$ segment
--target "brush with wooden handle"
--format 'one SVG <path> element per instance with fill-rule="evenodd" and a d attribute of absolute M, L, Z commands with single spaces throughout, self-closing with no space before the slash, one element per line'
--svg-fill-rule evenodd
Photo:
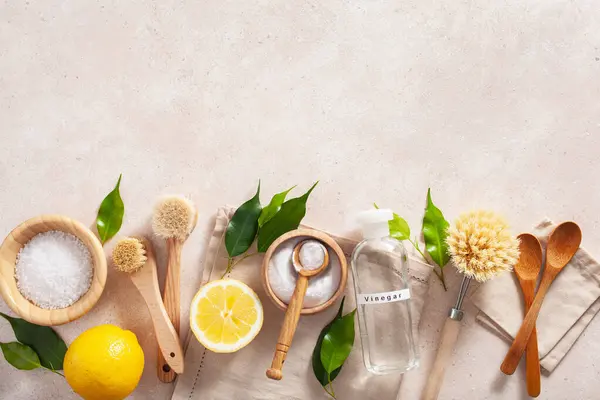
<path fill-rule="evenodd" d="M 450 311 L 449 316 L 442 331 L 440 343 L 436 357 L 421 398 L 425 400 L 433 400 L 437 399 L 442 386 L 445 371 L 450 362 L 452 354 L 460 329 L 460 322 L 463 317 L 462 304 L 471 280 L 474 279 L 480 282 L 484 282 L 496 276 L 502 272 L 510 270 L 517 261 L 519 254 L 519 241 L 510 234 L 507 223 L 501 216 L 489 211 L 475 211 L 461 215 L 456 221 L 454 225 L 449 228 L 447 242 L 449 254 L 458 271 L 464 274 L 456 305 Z"/>
<path fill-rule="evenodd" d="M 117 270 L 128 273 L 132 281 L 147 304 L 152 320 L 159 348 L 159 352 L 173 371 L 180 374 L 184 372 L 184 356 L 179 337 L 168 316 L 161 298 L 158 281 L 156 264 L 151 244 L 146 238 L 129 237 L 120 240 L 115 247 L 112 254 L 113 264 Z"/>
<path fill-rule="evenodd" d="M 152 225 L 154 233 L 167 241 L 168 260 L 167 271 L 163 296 L 163 301 L 168 314 L 177 332 L 180 332 L 180 275 L 181 253 L 183 245 L 195 227 L 197 220 L 197 211 L 193 204 L 182 196 L 170 196 L 162 199 L 156 206 L 153 214 Z M 157 371 L 159 379 L 163 382 L 172 382 L 176 375 L 159 352 Z"/>

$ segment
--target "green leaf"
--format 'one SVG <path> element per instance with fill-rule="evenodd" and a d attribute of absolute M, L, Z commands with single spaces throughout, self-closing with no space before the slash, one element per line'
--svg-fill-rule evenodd
<path fill-rule="evenodd" d="M 329 379 L 334 380 L 341 371 L 341 367 L 333 370 L 329 377 L 326 370 L 325 370 L 321 361 L 321 353 L 322 343 L 325 336 L 328 332 L 331 326 L 334 322 L 342 317 L 342 313 L 345 300 L 345 296 L 342 300 L 337 314 L 332 321 L 323 328 L 319 336 L 312 355 L 312 365 L 315 376 L 320 383 L 324 387 L 329 384 Z"/>
<path fill-rule="evenodd" d="M 410 228 L 407 222 L 401 217 L 395 213 L 393 215 L 393 219 L 388 222 L 389 228 L 390 236 L 395 238 L 401 241 L 406 240 L 410 238 Z M 376 203 L 372 203 L 377 210 L 379 207 Z"/>
<path fill-rule="evenodd" d="M 277 194 L 273 196 L 270 202 L 267 206 L 262 209 L 260 216 L 258 220 L 259 228 L 263 226 L 267 222 L 281 209 L 281 206 L 285 200 L 286 197 L 289 192 L 297 186 L 294 186 L 283 192 Z"/>
<path fill-rule="evenodd" d="M 53 329 L 49 327 L 36 325 L 19 318 L 14 318 L 0 312 L 0 315 L 10 323 L 18 341 L 32 348 L 38 354 L 41 365 L 49 369 L 56 370 L 63 370 L 63 362 L 67 349 L 65 342 L 61 339 Z"/>
<path fill-rule="evenodd" d="M 306 212 L 306 204 L 309 196 L 318 183 L 317 181 L 303 196 L 291 199 L 283 203 L 280 210 L 259 230 L 258 237 L 258 252 L 266 252 L 270 245 L 278 238 L 285 233 L 298 228 Z"/>
<path fill-rule="evenodd" d="M 447 232 L 449 225 L 442 213 L 432 202 L 430 193 L 430 189 L 428 189 L 427 196 L 427 204 L 423 220 L 423 225 L 422 229 L 425 243 L 425 248 L 433 261 L 440 267 L 444 267 L 449 261 L 448 247 L 446 242 Z"/>
<path fill-rule="evenodd" d="M 12 342 L 8 343 L 0 343 L 0 347 L 7 362 L 19 370 L 32 370 L 40 367 L 41 366 L 39 358 L 35 351 L 31 347 L 17 342 Z"/>
<path fill-rule="evenodd" d="M 100 239 L 103 244 L 109 240 L 120 230 L 122 223 L 124 212 L 124 204 L 121 198 L 119 190 L 122 174 L 121 174 L 115 187 L 104 199 L 99 208 L 96 223 Z"/>
<path fill-rule="evenodd" d="M 349 355 L 353 347 L 355 334 L 354 325 L 354 320 L 356 309 L 350 313 L 335 321 L 325 336 L 322 344 L 320 358 L 325 371 L 331 373 L 336 369 L 341 367 Z"/>
<path fill-rule="evenodd" d="M 390 236 L 395 238 L 401 241 L 406 240 L 410 238 L 410 228 L 407 222 L 401 217 L 395 213 L 393 215 L 393 219 L 388 222 L 389 226 Z"/>
<path fill-rule="evenodd" d="M 256 236 L 258 229 L 258 220 L 262 210 L 259 197 L 260 193 L 260 180 L 257 191 L 254 197 L 244 203 L 237 209 L 228 225 L 225 237 L 225 246 L 230 257 L 235 257 L 247 251 L 252 244 Z"/>

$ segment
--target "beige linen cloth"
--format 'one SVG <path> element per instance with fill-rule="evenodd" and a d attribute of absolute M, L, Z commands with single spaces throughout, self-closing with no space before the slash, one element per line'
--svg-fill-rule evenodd
<path fill-rule="evenodd" d="M 541 367 L 549 374 L 553 371 L 571 348 L 600 308 L 600 264 L 590 256 L 586 250 L 580 248 L 570 262 L 561 272 L 551 286 L 544 300 L 537 322 L 538 343 Z M 522 295 L 518 281 L 514 273 L 500 275 L 501 276 L 479 287 L 471 298 L 475 306 L 481 310 L 476 320 L 510 343 L 521 326 L 524 314 Z M 538 237 L 545 252 L 547 238 L 555 225 L 548 219 L 544 219 L 532 233 Z"/>
<path fill-rule="evenodd" d="M 284 312 L 275 307 L 264 291 L 260 278 L 262 257 L 252 257 L 234 267 L 231 277 L 245 282 L 256 291 L 264 307 L 264 324 L 259 334 L 247 347 L 233 354 L 217 354 L 207 350 L 189 333 L 185 361 L 185 373 L 178 378 L 172 399 L 179 400 L 245 400 L 249 399 L 282 400 L 290 399 L 308 400 L 329 398 L 313 375 L 311 363 L 312 352 L 320 331 L 335 315 L 339 306 L 339 302 L 323 312 L 312 316 L 302 316 L 283 369 L 284 379 L 278 382 L 268 379 L 265 374 L 271 363 Z M 363 364 L 360 339 L 357 331 L 354 347 L 340 374 L 333 384 L 338 399 L 391 400 L 396 399 L 401 378 L 399 374 L 379 376 L 368 373 Z M 234 209 L 227 207 L 218 209 L 215 227 L 208 245 L 204 266 L 203 283 L 220 278 L 226 269 L 227 259 L 222 237 Z M 413 314 L 413 327 L 416 332 L 427 291 L 431 267 L 413 259 L 409 261 Z M 351 276 L 349 276 L 346 294 L 345 313 L 353 309 L 355 304 Z M 333 236 L 348 257 L 357 242 Z M 390 322 L 389 330 L 393 330 L 395 326 Z"/>

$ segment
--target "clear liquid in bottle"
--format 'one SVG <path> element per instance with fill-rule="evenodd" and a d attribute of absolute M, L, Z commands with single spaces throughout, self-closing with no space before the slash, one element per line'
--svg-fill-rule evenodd
<path fill-rule="evenodd" d="M 410 292 L 407 257 L 405 249 L 401 242 L 389 236 L 388 221 L 394 217 L 390 210 L 372 210 L 360 214 L 359 218 L 363 229 L 364 240 L 358 244 L 353 253 L 351 262 L 358 314 L 359 328 L 365 366 L 371 373 L 380 374 L 399 372 L 405 372 L 418 367 L 419 361 L 413 333 L 410 299 Z"/>

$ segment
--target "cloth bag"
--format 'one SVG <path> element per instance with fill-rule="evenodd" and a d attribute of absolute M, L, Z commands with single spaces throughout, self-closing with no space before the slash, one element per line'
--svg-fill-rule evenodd
<path fill-rule="evenodd" d="M 586 250 L 580 248 L 572 259 L 556 278 L 545 297 L 537 322 L 537 335 L 541 367 L 549 374 L 554 370 L 582 333 L 600 308 L 600 264 L 590 256 Z M 480 286 L 470 299 L 480 311 L 476 320 L 510 344 L 518 331 L 524 318 L 524 307 L 520 285 L 514 273 L 506 273 Z M 547 218 L 538 224 L 532 233 L 538 237 L 545 253 L 548 236 L 556 225 Z"/>
<path fill-rule="evenodd" d="M 285 362 L 282 381 L 274 381 L 267 378 L 265 373 L 271 362 L 285 313 L 276 307 L 263 289 L 260 277 L 262 256 L 251 257 L 234 267 L 230 277 L 244 282 L 256 291 L 264 307 L 264 323 L 261 331 L 251 343 L 240 351 L 230 354 L 219 354 L 206 350 L 196 339 L 192 333 L 188 332 L 188 343 L 185 358 L 185 372 L 178 377 L 172 399 L 179 400 L 220 400 L 243 399 L 281 400 L 290 399 L 308 400 L 329 398 L 313 374 L 311 360 L 313 349 L 321 329 L 333 319 L 339 306 L 338 302 L 323 312 L 308 316 L 301 316 L 293 342 Z M 363 365 L 361 344 L 356 324 L 357 332 L 353 350 L 333 384 L 337 397 L 341 399 L 388 400 L 396 399 L 402 374 L 377 376 L 368 372 Z M 215 227 L 208 245 L 204 264 L 203 283 L 220 278 L 224 273 L 227 266 L 227 255 L 223 243 L 223 237 L 234 208 L 222 207 L 217 212 Z M 420 261 L 409 258 L 413 328 L 416 332 L 428 288 L 428 280 L 432 269 Z M 355 302 L 351 277 L 349 273 L 344 314 L 355 308 Z M 358 242 L 333 236 L 348 258 Z M 390 329 L 394 328 L 390 322 Z"/>

